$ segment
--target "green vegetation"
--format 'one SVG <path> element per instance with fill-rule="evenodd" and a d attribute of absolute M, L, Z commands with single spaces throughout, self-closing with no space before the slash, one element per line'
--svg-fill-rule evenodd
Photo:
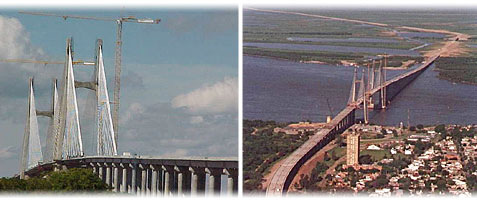
<path fill-rule="evenodd" d="M 416 62 L 414 63 L 419 63 L 425 60 L 424 59 L 423 57 L 418 57 L 404 56 L 400 56 L 392 55 L 394 56 L 389 56 L 388 59 L 387 67 L 399 67 L 403 65 L 403 62 L 410 60 L 414 60 Z"/>
<path fill-rule="evenodd" d="M 311 191 L 315 191 L 319 189 L 317 185 L 317 183 L 322 181 L 323 179 L 322 175 L 324 174 L 329 167 L 327 164 L 319 162 L 313 169 L 311 174 L 309 175 L 311 176 L 301 174 L 300 177 L 299 183 L 295 183 L 294 187 L 299 190 Z"/>
<path fill-rule="evenodd" d="M 273 42 L 303 44 L 330 45 L 338 46 L 369 47 L 397 49 L 410 49 L 424 43 L 431 44 L 417 50 L 421 53 L 440 48 L 448 35 L 443 34 L 444 38 L 437 37 L 432 34 L 425 33 L 421 36 L 413 37 L 423 43 L 418 43 L 413 40 L 404 39 L 392 31 L 413 32 L 408 30 L 400 28 L 400 26 L 410 26 L 414 27 L 445 30 L 474 35 L 477 31 L 477 25 L 469 22 L 477 17 L 475 10 L 468 9 L 416 10 L 349 10 L 345 11 L 338 9 L 288 9 L 286 10 L 349 19 L 354 19 L 389 24 L 389 28 L 340 21 L 315 18 L 307 16 L 291 15 L 244 10 L 244 42 Z M 319 61 L 331 64 L 339 64 L 343 60 L 363 64 L 367 58 L 376 56 L 375 54 L 365 53 L 343 53 L 288 50 L 252 49 L 247 46 L 244 50 L 244 55 L 253 55 L 300 61 Z M 437 68 L 439 72 L 439 78 L 461 83 L 477 84 L 477 71 L 475 53 L 477 53 L 477 48 L 466 48 L 467 53 L 455 58 L 440 58 L 437 62 Z M 376 38 L 397 40 L 397 43 L 382 43 L 342 41 L 337 42 L 325 41 L 318 42 L 290 41 L 288 37 L 315 38 Z M 391 57 L 388 63 L 389 68 L 402 66 L 405 61 L 411 60 L 422 61 L 422 57 L 413 58 Z M 473 36 L 468 41 L 461 41 L 464 45 L 477 44 L 477 37 Z"/>
<path fill-rule="evenodd" d="M 344 53 L 336 52 L 314 51 L 304 51 L 296 50 L 276 49 L 264 48 L 252 47 L 243 47 L 243 51 L 244 55 L 267 57 L 282 59 L 285 59 L 297 62 L 310 61 L 318 61 L 323 62 L 329 64 L 341 64 L 341 61 L 344 60 L 356 63 L 360 65 L 367 65 L 369 61 L 367 59 L 367 55 L 363 53 Z M 410 60 L 414 60 L 416 62 L 421 62 L 425 59 L 422 57 L 400 56 L 389 56 L 387 67 L 398 67 L 402 66 L 403 62 Z"/>
<path fill-rule="evenodd" d="M 244 42 L 264 42 L 301 44 L 324 45 L 377 48 L 400 49 L 410 49 L 420 45 L 421 43 L 409 40 L 405 40 L 397 36 L 382 34 L 386 30 L 381 27 L 362 25 L 352 23 L 333 20 L 325 20 L 303 16 L 276 14 L 269 13 L 265 15 L 261 12 L 249 11 L 245 11 L 244 15 L 254 18 L 252 20 L 244 19 Z M 260 49 L 248 47 L 244 47 L 244 54 L 249 55 L 264 56 L 290 60 L 295 61 L 310 61 L 312 60 L 324 62 L 330 64 L 340 64 L 341 59 L 357 63 L 377 55 L 370 53 L 357 53 L 349 52 L 345 53 L 335 52 L 314 51 L 292 50 L 280 50 Z M 355 38 L 390 39 L 398 42 L 366 42 L 344 41 L 299 41 L 287 40 L 291 37 L 310 38 L 342 38 L 340 39 Z M 415 59 L 397 57 L 389 60 L 389 67 L 401 66 L 403 61 Z M 323 14 L 332 16 L 334 14 L 325 12 Z"/>
<path fill-rule="evenodd" d="M 477 84 L 477 57 L 441 57 L 435 62 L 436 68 L 439 72 L 438 77 L 442 79 L 449 80 L 455 82 L 470 84 Z"/>
<path fill-rule="evenodd" d="M 5 192 L 32 192 L 30 191 L 45 192 L 51 191 L 58 192 L 83 192 L 102 191 L 106 191 L 108 187 L 97 175 L 93 173 L 91 169 L 74 168 L 65 171 L 53 172 L 49 172 L 45 174 L 38 177 L 33 177 L 26 180 L 22 180 L 18 178 L 0 178 L 0 191 Z"/>
<path fill-rule="evenodd" d="M 273 121 L 249 120 L 244 120 L 243 125 L 243 152 L 247 152 L 243 154 L 244 190 L 247 191 L 258 191 L 262 189 L 261 185 L 263 176 L 268 172 L 268 168 L 281 158 L 285 157 L 300 146 L 314 133 L 308 132 L 295 135 L 288 135 L 282 132 L 274 133 L 273 129 L 277 127 L 282 127 L 287 124 L 279 124 Z"/>
<path fill-rule="evenodd" d="M 332 166 L 342 157 L 346 155 L 346 149 L 342 147 L 341 148 L 342 136 L 340 135 L 336 138 L 335 143 L 337 146 L 326 152 L 324 156 L 323 161 L 318 162 L 313 170 L 309 176 L 301 174 L 299 182 L 295 183 L 294 187 L 298 190 L 307 191 L 319 191 L 323 189 L 319 187 L 318 183 L 324 179 L 323 174 Z M 325 178 L 331 181 L 332 177 L 329 173 Z M 334 168 L 341 168 L 343 164 L 338 163 L 338 165 Z"/>
<path fill-rule="evenodd" d="M 342 147 L 338 147 L 338 146 L 326 152 L 326 157 L 327 155 L 330 159 L 329 160 L 325 159 L 325 164 L 326 164 L 330 166 L 334 164 L 337 160 L 346 155 L 346 149 Z"/>
<path fill-rule="evenodd" d="M 385 158 L 390 158 L 391 156 L 389 150 L 364 150 L 360 151 L 360 159 L 362 155 L 363 156 L 368 155 L 370 156 L 372 160 L 377 161 L 381 160 Z M 365 162 L 364 164 L 366 164 Z"/>
<path fill-rule="evenodd" d="M 317 14 L 335 17 L 338 17 L 350 19 L 355 19 L 374 22 L 391 24 L 397 26 L 410 26 L 435 29 L 442 29 L 474 35 L 477 29 L 475 24 L 464 23 L 470 21 L 471 21 L 477 17 L 476 9 L 466 8 L 462 9 L 448 8 L 436 9 L 414 8 L 412 9 L 372 9 L 348 10 L 345 12 L 339 9 L 334 9 L 308 10 L 306 11 L 300 10 L 300 12 L 304 12 L 312 14 Z"/>
<path fill-rule="evenodd" d="M 363 42 L 341 41 L 340 42 L 334 41 L 302 41 L 290 40 L 281 36 L 280 38 L 272 38 L 260 39 L 256 38 L 252 39 L 245 39 L 244 41 L 245 43 L 249 42 L 270 43 L 295 44 L 318 45 L 343 46 L 355 47 L 372 48 L 379 48 L 396 49 L 400 49 L 407 50 L 415 47 L 420 45 L 420 43 L 403 42 L 391 43 L 368 42 Z M 350 33 L 350 37 L 354 37 L 351 35 Z M 292 37 L 295 35 L 289 35 Z M 307 36 L 301 38 L 307 38 Z M 276 34 L 281 34 L 280 32 Z"/>
<path fill-rule="evenodd" d="M 278 49 L 273 49 L 250 47 L 244 47 L 242 52 L 246 55 L 269 57 L 289 60 L 298 62 L 303 61 L 319 61 L 324 62 L 330 64 L 340 64 L 340 60 L 360 60 L 364 58 L 364 55 L 349 53 L 321 52 L 323 51 L 305 51 Z"/>

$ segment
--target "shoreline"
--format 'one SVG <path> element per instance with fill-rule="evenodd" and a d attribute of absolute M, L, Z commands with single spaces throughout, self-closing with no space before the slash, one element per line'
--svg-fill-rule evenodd
<path fill-rule="evenodd" d="M 342 67 L 352 67 L 354 66 L 348 65 L 332 64 L 320 61 L 297 61 L 289 59 L 276 57 L 270 56 L 257 55 L 251 54 L 243 53 L 243 56 L 248 56 L 253 57 L 264 58 L 273 59 L 292 62 L 308 64 L 316 64 L 329 66 Z M 460 81 L 454 80 L 450 78 L 442 77 L 439 73 L 436 77 L 441 80 L 449 81 L 450 82 L 454 84 L 472 85 L 477 86 L 477 83 L 465 81 Z M 397 67 L 387 67 L 386 70 L 408 70 L 411 65 L 406 66 L 408 67 L 401 67 L 403 66 Z M 445 71 L 445 70 L 438 69 L 436 66 L 433 70 L 438 72 Z"/>
<path fill-rule="evenodd" d="M 434 71 L 439 72 L 437 76 L 436 76 L 438 79 L 450 82 L 453 84 L 459 84 L 468 85 L 477 86 L 477 83 L 476 82 L 460 81 L 452 80 L 451 78 L 443 77 L 440 73 L 447 70 L 438 69 L 436 66 L 433 70 Z"/>
<path fill-rule="evenodd" d="M 259 55 L 244 53 L 243 52 L 243 56 L 247 56 L 254 57 L 263 58 L 274 59 L 278 60 L 294 62 L 298 63 L 311 64 L 316 64 L 329 66 L 333 66 L 340 67 L 338 66 L 345 67 L 355 67 L 351 64 L 356 64 L 345 60 L 340 60 L 341 64 L 334 64 L 321 61 L 317 60 L 306 61 L 300 60 L 299 61 L 286 58 L 276 57 L 273 56 Z M 404 64 L 398 67 L 386 67 L 387 70 L 407 70 L 410 66 L 411 65 L 415 63 L 415 62 L 411 64 Z"/>

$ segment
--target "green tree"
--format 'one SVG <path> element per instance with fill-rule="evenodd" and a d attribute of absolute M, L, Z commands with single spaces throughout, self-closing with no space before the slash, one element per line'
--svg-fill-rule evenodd
<path fill-rule="evenodd" d="M 53 190 L 76 191 L 85 191 L 104 190 L 108 188 L 108 186 L 102 182 L 100 178 L 94 174 L 93 174 L 91 170 L 87 169 L 74 168 L 66 171 L 56 172 L 52 173 L 49 178 L 52 185 Z"/>
<path fill-rule="evenodd" d="M 4 178 L 0 179 L 0 191 L 89 191 L 103 191 L 109 189 L 109 188 L 97 175 L 93 173 L 91 169 L 78 168 L 74 168 L 63 171 L 55 172 L 49 172 L 38 177 L 33 177 L 27 180 L 21 180 L 18 178 Z"/>
<path fill-rule="evenodd" d="M 362 164 L 372 164 L 374 162 L 370 155 L 361 155 L 363 156 L 359 156 L 359 163 Z"/>
<path fill-rule="evenodd" d="M 409 188 L 411 184 L 411 179 L 407 177 L 405 177 L 398 180 L 399 185 L 400 183 L 400 188 L 407 191 Z"/>
<path fill-rule="evenodd" d="M 447 190 L 446 185 L 446 181 L 443 179 L 439 179 L 437 182 L 437 190 L 441 191 L 445 191 Z"/>
<path fill-rule="evenodd" d="M 434 130 L 439 133 L 441 133 L 445 132 L 445 125 L 443 124 L 439 124 L 441 125 L 436 126 Z"/>
<path fill-rule="evenodd" d="M 393 136 L 394 137 L 398 137 L 398 132 L 396 130 L 392 130 Z"/>
<path fill-rule="evenodd" d="M 389 181 L 386 176 L 387 175 L 381 175 L 377 177 L 376 182 L 376 187 L 380 188 L 387 187 L 387 186 L 389 182 Z"/>

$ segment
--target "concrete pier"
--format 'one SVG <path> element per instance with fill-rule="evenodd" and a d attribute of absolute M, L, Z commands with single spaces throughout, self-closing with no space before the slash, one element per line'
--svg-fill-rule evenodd
<path fill-rule="evenodd" d="M 128 191 L 128 180 L 127 182 L 128 174 L 128 169 L 129 165 L 127 164 L 126 164 L 121 163 L 120 166 L 122 170 L 121 178 L 122 180 L 121 179 L 120 192 L 123 193 L 127 193 Z"/>
<path fill-rule="evenodd" d="M 130 164 L 131 170 L 132 171 L 131 174 L 131 187 L 130 187 L 131 189 L 129 193 L 135 194 L 137 191 L 136 180 L 137 182 L 137 164 Z"/>
<path fill-rule="evenodd" d="M 156 196 L 157 194 L 157 180 L 158 174 L 157 170 L 158 170 L 156 166 L 152 165 L 150 165 L 151 170 L 152 170 L 151 174 L 152 174 L 151 182 L 150 186 L 151 184 L 151 194 L 152 196 Z"/>
<path fill-rule="evenodd" d="M 230 159 L 219 160 L 199 159 L 153 159 L 110 157 L 84 157 L 75 159 L 56 161 L 56 163 L 50 163 L 51 167 L 45 165 L 44 168 L 50 167 L 52 170 L 56 168 L 91 168 L 94 173 L 115 192 L 135 194 L 143 196 L 147 195 L 152 196 L 175 196 L 182 197 L 186 196 L 219 195 L 235 195 L 238 190 L 237 184 L 238 176 L 238 161 Z M 40 172 L 25 171 L 25 176 L 31 177 Z M 222 188 L 221 179 L 227 177 L 227 188 Z M 220 194 L 223 190 L 224 194 Z"/>
<path fill-rule="evenodd" d="M 143 164 L 140 164 L 139 167 L 141 171 L 141 195 L 145 196 L 146 195 L 147 179 L 147 166 Z"/>

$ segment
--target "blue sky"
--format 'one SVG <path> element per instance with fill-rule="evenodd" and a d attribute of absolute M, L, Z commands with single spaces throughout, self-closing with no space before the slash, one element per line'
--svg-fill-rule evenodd
<path fill-rule="evenodd" d="M 238 148 L 238 12 L 236 7 L 207 9 L 157 8 L 146 9 L 80 10 L 62 9 L 22 10 L 74 15 L 106 17 L 115 18 L 121 15 L 163 19 L 158 25 L 123 23 L 122 76 L 119 143 L 119 152 L 127 151 L 147 155 L 184 156 L 237 156 Z M 17 58 L 60 61 L 64 59 L 66 38 L 72 36 L 74 40 L 75 59 L 94 60 L 95 42 L 97 38 L 103 39 L 104 58 L 110 96 L 112 98 L 114 70 L 114 52 L 116 36 L 116 23 L 112 22 L 72 19 L 64 20 L 60 18 L 19 14 L 16 9 L 0 10 L 0 59 L 13 59 Z M 28 77 L 35 76 L 35 93 L 38 109 L 45 110 L 49 108 L 50 86 L 51 78 L 58 77 L 62 72 L 62 65 L 43 65 L 8 63 L 0 63 L 0 132 L 0 176 L 9 176 L 17 173 L 21 142 L 26 115 L 28 88 Z M 85 81 L 91 77 L 92 68 L 87 66 L 76 66 L 75 71 L 76 80 Z M 83 143 L 87 153 L 93 153 L 94 135 L 82 126 L 84 138 Z M 81 111 L 89 92 L 78 88 L 77 93 Z M 40 118 L 40 138 L 44 141 L 48 119 Z"/>

